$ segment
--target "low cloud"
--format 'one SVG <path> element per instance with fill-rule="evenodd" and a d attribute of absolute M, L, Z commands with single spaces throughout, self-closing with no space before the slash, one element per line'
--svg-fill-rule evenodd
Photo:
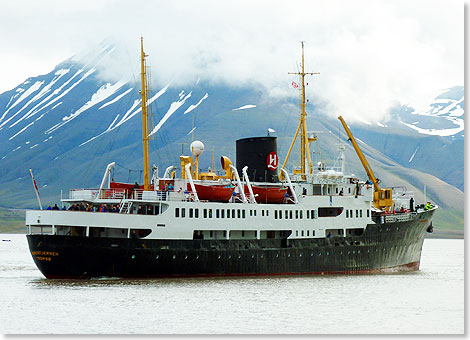
<path fill-rule="evenodd" d="M 386 119 L 389 107 L 396 101 L 413 106 L 425 103 L 436 90 L 463 84 L 464 27 L 463 6 L 460 2 L 438 1 L 310 1 L 281 2 L 263 1 L 212 1 L 144 2 L 140 7 L 134 3 L 108 0 L 85 5 L 78 1 L 72 2 L 46 1 L 22 11 L 12 5 L 1 4 L 11 15 L 10 24 L 14 26 L 17 50 L 7 49 L 9 65 L 14 63 L 13 53 L 17 53 L 19 60 L 31 59 L 35 65 L 48 60 L 56 63 L 64 58 L 110 38 L 119 47 L 100 69 L 99 74 L 105 78 L 138 80 L 140 73 L 139 56 L 141 34 L 145 39 L 145 48 L 152 71 L 153 86 L 182 86 L 193 83 L 198 79 L 216 84 L 221 83 L 239 86 L 253 85 L 278 98 L 298 96 L 298 92 L 291 87 L 292 80 L 298 82 L 297 77 L 286 73 L 298 71 L 300 59 L 300 39 L 305 41 L 305 63 L 307 72 L 319 72 L 321 74 L 307 77 L 307 95 L 311 103 L 326 103 L 322 110 L 333 116 L 341 114 L 350 121 L 360 118 L 364 120 Z M 7 21 L 0 26 L 5 36 L 14 35 Z M 15 15 L 21 16 L 20 22 L 13 25 Z M 4 38 L 4 47 L 14 39 Z M 48 64 L 50 69 L 56 64 Z"/>

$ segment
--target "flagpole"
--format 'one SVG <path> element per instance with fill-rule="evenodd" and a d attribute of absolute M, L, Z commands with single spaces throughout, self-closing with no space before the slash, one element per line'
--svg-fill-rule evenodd
<path fill-rule="evenodd" d="M 33 184 L 33 186 L 35 190 L 36 195 L 40 209 L 41 210 L 43 210 L 41 202 L 39 195 L 39 194 L 36 182 L 33 176 L 32 169 L 29 169 L 31 177 Z"/>

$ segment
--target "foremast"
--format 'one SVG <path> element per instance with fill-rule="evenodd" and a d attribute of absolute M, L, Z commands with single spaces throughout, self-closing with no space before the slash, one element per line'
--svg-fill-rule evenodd
<path fill-rule="evenodd" d="M 147 81 L 145 55 L 143 47 L 143 37 L 141 37 L 141 85 L 142 91 L 141 89 L 142 105 L 141 103 L 142 111 L 142 116 L 143 150 L 144 172 L 144 190 L 149 190 L 149 146 L 148 115 L 147 101 L 148 91 L 148 85 Z"/>
<path fill-rule="evenodd" d="M 301 41 L 302 53 L 301 72 L 290 72 L 287 74 L 292 74 L 299 75 L 301 79 L 301 100 L 299 104 L 301 109 L 300 113 L 299 124 L 285 160 L 281 168 L 285 168 L 289 158 L 291 152 L 300 131 L 300 174 L 305 181 L 307 172 L 306 165 L 307 158 L 309 167 L 308 173 L 311 174 L 313 169 L 311 161 L 308 136 L 307 132 L 306 115 L 305 83 L 305 76 L 310 75 L 319 74 L 318 72 L 314 73 L 310 72 L 305 72 L 304 61 L 304 41 Z M 296 173 L 294 170 L 294 174 Z"/>

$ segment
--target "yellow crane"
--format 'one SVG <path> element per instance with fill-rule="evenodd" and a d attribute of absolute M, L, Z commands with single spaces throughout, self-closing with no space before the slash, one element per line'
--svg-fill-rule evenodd
<path fill-rule="evenodd" d="M 348 139 L 352 144 L 370 180 L 374 186 L 374 190 L 373 201 L 375 207 L 379 209 L 389 210 L 393 204 L 392 197 L 392 189 L 383 188 L 383 189 L 379 187 L 378 182 L 370 166 L 352 134 L 342 116 L 337 117 L 341 122 L 348 136 Z"/>

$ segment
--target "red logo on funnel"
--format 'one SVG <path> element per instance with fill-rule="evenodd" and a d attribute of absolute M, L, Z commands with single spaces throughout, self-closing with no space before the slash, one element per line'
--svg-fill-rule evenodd
<path fill-rule="evenodd" d="M 272 152 L 268 155 L 267 160 L 267 165 L 268 169 L 273 170 L 274 170 L 277 168 L 278 164 L 278 157 L 276 152 Z"/>

